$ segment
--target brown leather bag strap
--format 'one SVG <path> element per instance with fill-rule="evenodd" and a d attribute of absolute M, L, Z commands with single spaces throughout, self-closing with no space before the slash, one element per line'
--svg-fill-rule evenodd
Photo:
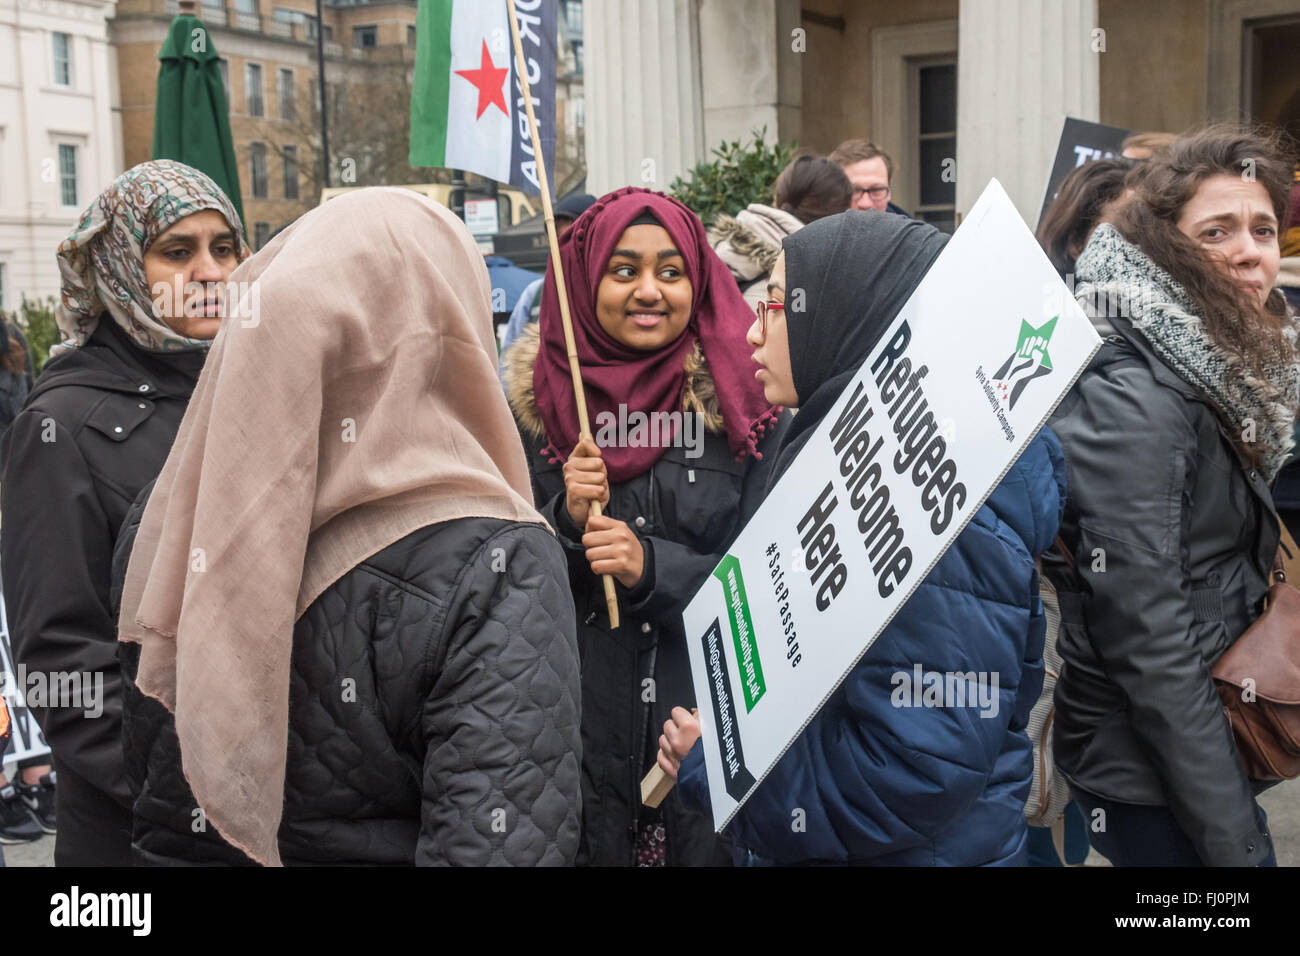
<path fill-rule="evenodd" d="M 1054 538 L 1054 544 L 1058 552 L 1072 570 L 1076 570 L 1076 562 L 1074 556 L 1059 534 Z"/>

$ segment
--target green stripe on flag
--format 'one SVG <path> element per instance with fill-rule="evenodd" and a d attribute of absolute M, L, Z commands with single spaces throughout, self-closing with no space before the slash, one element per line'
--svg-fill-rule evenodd
<path fill-rule="evenodd" d="M 765 684 L 753 631 L 751 616 L 739 561 L 735 556 L 727 554 L 712 574 L 722 583 L 730 623 L 747 713 L 752 711 L 757 702 L 765 694 Z"/>
<path fill-rule="evenodd" d="M 450 35 L 453 9 L 456 0 L 419 0 L 417 16 L 417 44 L 415 74 L 412 88 L 409 163 L 413 167 L 445 167 L 451 57 Z"/>

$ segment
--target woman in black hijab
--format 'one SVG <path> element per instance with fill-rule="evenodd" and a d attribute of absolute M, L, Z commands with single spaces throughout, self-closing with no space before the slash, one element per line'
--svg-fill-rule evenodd
<path fill-rule="evenodd" d="M 745 804 L 729 827 L 736 845 L 777 863 L 831 863 L 873 865 L 1023 865 L 1026 861 L 1025 805 L 1032 774 L 1032 748 L 1024 727 L 1042 685 L 1044 621 L 1034 561 L 1055 536 L 1065 495 L 1063 458 L 1057 439 L 1045 428 L 1032 442 L 897 615 Z M 748 335 L 768 401 L 800 407 L 780 449 L 774 474 L 784 473 L 940 254 L 947 238 L 928 224 L 878 212 L 851 211 L 818 221 L 787 238 L 769 284 L 769 297 Z M 899 707 L 897 674 L 911 675 L 918 665 L 927 673 L 980 673 L 996 691 L 994 707 Z M 660 766 L 679 777 L 684 804 L 707 810 L 709 802 L 698 723 L 679 707 L 661 737 Z M 802 809 L 802 828 L 792 826 L 792 808 Z"/>
<path fill-rule="evenodd" d="M 748 342 L 756 347 L 755 361 L 765 369 L 759 373 L 771 402 L 773 387 L 788 406 L 800 408 L 784 439 L 771 483 L 782 474 L 842 392 L 946 244 L 948 236 L 927 223 L 902 217 L 887 218 L 874 211 L 852 210 L 817 222 L 786 238 L 769 286 L 767 325 L 775 339 L 784 330 L 786 363 L 782 367 L 777 354 L 770 365 L 759 357 L 766 345 L 761 319 L 751 327 Z"/>

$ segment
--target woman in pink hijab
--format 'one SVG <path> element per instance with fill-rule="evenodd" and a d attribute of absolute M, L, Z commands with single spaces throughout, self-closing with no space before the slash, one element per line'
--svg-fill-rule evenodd
<path fill-rule="evenodd" d="M 578 659 L 562 549 L 531 503 L 526 459 L 497 380 L 487 271 L 466 229 L 450 212 L 405 189 L 369 189 L 336 199 L 302 217 L 232 275 L 252 301 L 219 332 L 169 458 L 142 513 L 138 502 L 118 552 L 119 580 L 129 551 L 118 624 L 127 683 L 125 746 L 134 791 L 134 849 L 137 863 L 566 865 L 573 861 L 578 845 Z"/>
<path fill-rule="evenodd" d="M 767 448 L 775 448 L 781 410 L 766 402 L 744 336 L 754 317 L 727 268 L 711 248 L 700 220 L 678 201 L 647 189 L 625 188 L 604 196 L 577 220 L 559 243 L 594 441 L 581 440 L 553 273 L 547 271 L 539 320 L 503 358 L 507 393 L 530 456 L 535 500 L 567 551 L 583 662 L 583 836 L 579 865 L 722 865 L 731 863 L 731 852 L 703 816 L 685 811 L 672 793 L 657 811 L 641 806 L 638 781 L 655 763 L 658 736 L 674 705 L 694 703 L 682 610 L 713 571 L 750 512 L 745 490 L 762 491 Z M 622 625 L 611 631 L 600 574 L 613 575 Z M 593 498 L 604 503 L 603 516 L 589 514 Z"/>

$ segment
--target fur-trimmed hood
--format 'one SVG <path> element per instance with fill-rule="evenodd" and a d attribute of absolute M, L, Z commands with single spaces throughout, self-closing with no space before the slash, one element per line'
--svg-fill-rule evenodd
<path fill-rule="evenodd" d="M 522 431 L 534 440 L 545 437 L 545 427 L 535 401 L 533 372 L 540 345 L 540 328 L 536 322 L 527 324 L 519 337 L 504 355 L 503 379 L 508 403 Z M 715 384 L 698 340 L 685 361 L 686 374 L 681 403 L 682 411 L 701 415 L 706 430 L 716 432 L 724 431 L 723 419 L 718 403 Z"/>
<path fill-rule="evenodd" d="M 708 232 L 710 244 L 738 281 L 743 284 L 770 273 L 781 251 L 781 240 L 801 228 L 802 224 L 796 217 L 782 210 L 754 202 L 734 216 L 719 215 Z"/>

